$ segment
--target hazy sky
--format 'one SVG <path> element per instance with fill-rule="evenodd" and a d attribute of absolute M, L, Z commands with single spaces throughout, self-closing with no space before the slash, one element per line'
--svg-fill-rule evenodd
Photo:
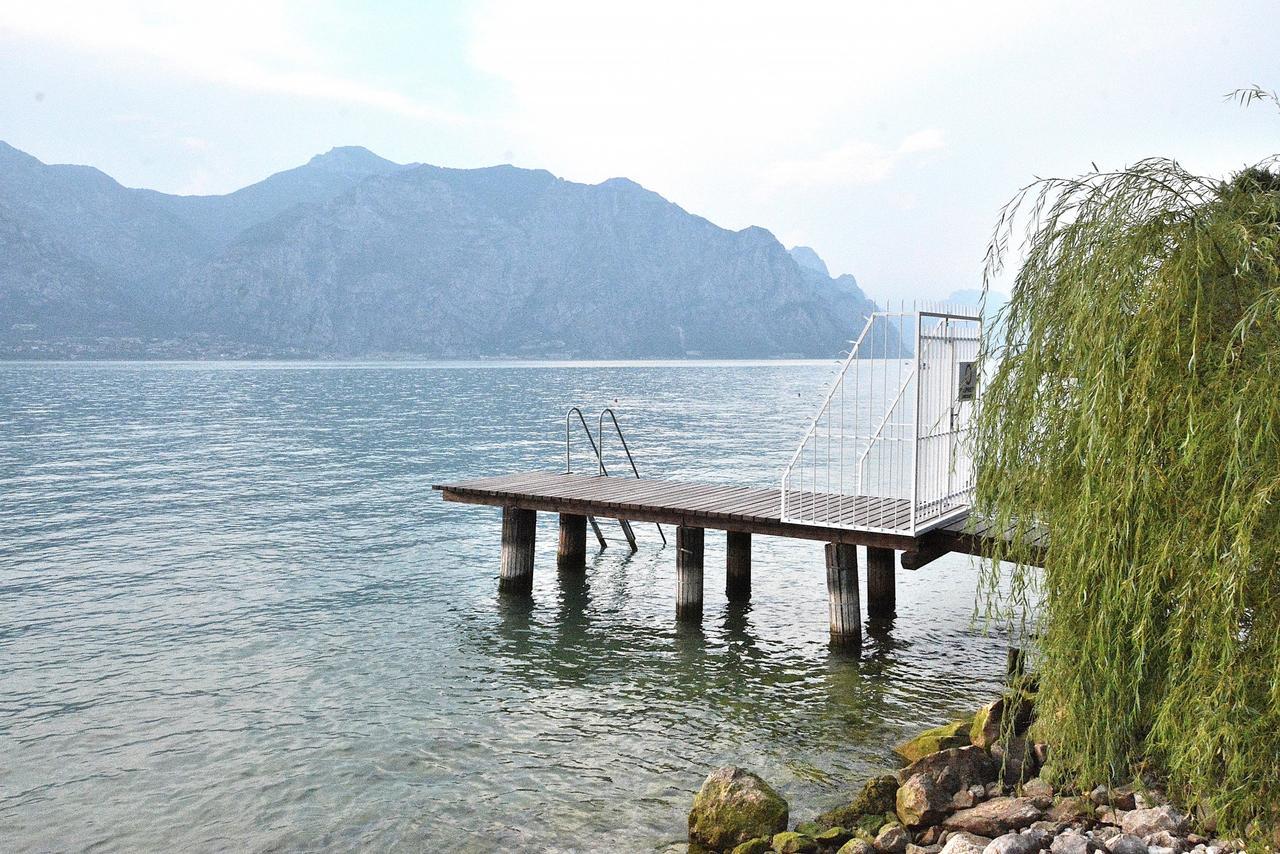
<path fill-rule="evenodd" d="M 1253 83 L 1280 89 L 1280 19 L 1275 2 L 1145 2 L 869 3 L 505 0 L 486 2 L 64 2 L 0 0 L 0 138 L 46 161 L 96 165 L 125 184 L 182 193 L 224 193 L 339 144 L 360 144 L 394 160 L 467 167 L 509 162 L 588 182 L 625 175 L 725 227 L 765 226 L 787 244 L 811 244 L 836 272 L 853 272 L 873 298 L 934 297 L 978 284 L 983 250 L 999 206 L 1034 175 L 1074 174 L 1090 166 L 1117 167 L 1148 155 L 1174 156 L 1195 170 L 1218 174 L 1280 150 L 1280 114 L 1268 107 L 1243 110 L 1222 100 L 1224 92 Z"/>

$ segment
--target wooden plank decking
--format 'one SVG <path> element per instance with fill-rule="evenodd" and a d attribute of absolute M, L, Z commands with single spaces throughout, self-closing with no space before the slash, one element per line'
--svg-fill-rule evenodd
<path fill-rule="evenodd" d="M 913 570 L 950 551 L 982 555 L 996 534 L 979 526 L 968 532 L 963 518 L 918 537 L 873 531 L 784 522 L 780 517 L 781 502 L 779 489 L 547 472 L 526 472 L 433 486 L 449 501 L 641 521 L 895 549 L 903 552 L 902 565 Z M 910 508 L 907 501 L 865 496 L 839 496 L 822 493 L 805 493 L 792 497 L 800 508 L 834 508 L 828 518 L 889 528 L 905 520 Z"/>

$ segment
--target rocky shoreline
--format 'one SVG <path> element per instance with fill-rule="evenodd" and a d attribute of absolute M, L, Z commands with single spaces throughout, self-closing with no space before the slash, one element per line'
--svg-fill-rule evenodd
<path fill-rule="evenodd" d="M 757 775 L 737 767 L 718 768 L 706 780 L 689 813 L 689 851 L 752 854 L 1039 854 L 1227 854 L 1245 849 L 1242 841 L 1216 838 L 1202 820 L 1198 825 L 1169 801 L 1155 780 L 1140 780 L 1114 787 L 1100 786 L 1087 792 L 1056 789 L 1038 774 L 1049 760 L 1050 745 L 1032 740 L 1028 733 L 1034 718 L 1034 682 L 1030 679 L 963 720 L 932 729 L 894 749 L 908 763 L 896 773 L 870 779 L 850 802 L 788 829 L 789 804 Z"/>

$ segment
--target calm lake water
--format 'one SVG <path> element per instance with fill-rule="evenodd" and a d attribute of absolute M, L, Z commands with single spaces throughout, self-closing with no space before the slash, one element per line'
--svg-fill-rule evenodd
<path fill-rule="evenodd" d="M 729 762 L 753 768 L 784 791 L 797 821 L 832 805 L 868 774 L 894 766 L 894 741 L 971 709 L 998 690 L 1005 643 L 972 628 L 977 568 L 954 555 L 915 573 L 899 572 L 899 616 L 891 631 L 872 631 L 860 659 L 829 653 L 822 544 L 756 537 L 751 607 L 729 607 L 723 599 L 723 535 L 708 531 L 705 617 L 700 632 L 674 624 L 674 549 L 662 546 L 652 525 L 636 524 L 642 550 L 632 557 L 610 523 L 615 545 L 589 560 L 586 581 L 556 578 L 554 516 L 541 514 L 533 601 L 503 603 L 496 594 L 499 511 L 441 502 L 431 483 L 508 471 L 563 467 L 565 407 L 615 405 L 644 475 L 773 486 L 834 368 L 829 364 L 355 365 L 166 364 L 0 365 L 0 846 L 7 850 L 212 850 L 651 851 L 681 841 L 689 802 L 708 770 Z"/>

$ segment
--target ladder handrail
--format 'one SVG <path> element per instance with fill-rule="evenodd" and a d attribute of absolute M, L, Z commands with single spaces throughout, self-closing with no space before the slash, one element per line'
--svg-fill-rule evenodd
<path fill-rule="evenodd" d="M 607 475 L 600 450 L 579 407 L 573 406 L 566 412 L 565 419 L 566 453 L 566 474 L 572 473 L 571 464 L 571 416 L 576 413 L 593 451 L 597 458 L 601 474 Z"/>
<path fill-rule="evenodd" d="M 625 454 L 636 479 L 641 479 L 638 470 L 615 413 L 611 407 L 606 407 L 601 411 L 598 422 L 599 450 L 598 454 L 601 474 L 607 475 L 604 465 L 603 456 L 604 415 L 608 414 L 624 449 Z M 665 546 L 667 544 L 667 539 L 660 523 L 655 523 Z"/>

